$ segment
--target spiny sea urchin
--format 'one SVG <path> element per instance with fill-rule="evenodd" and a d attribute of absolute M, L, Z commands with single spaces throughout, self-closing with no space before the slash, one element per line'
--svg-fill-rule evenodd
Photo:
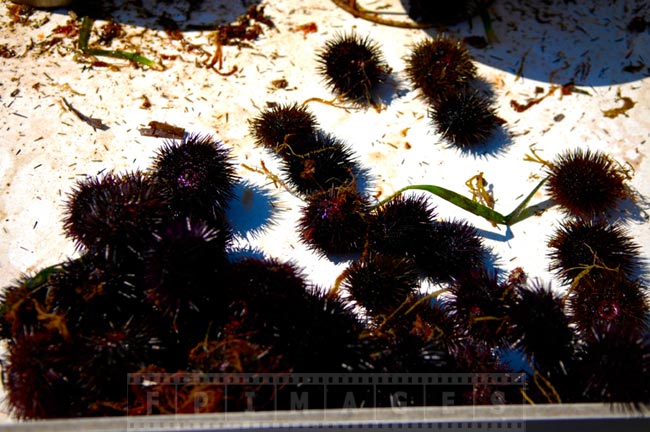
<path fill-rule="evenodd" d="M 515 301 L 508 303 L 507 315 L 509 320 L 509 336 L 514 342 L 514 347 L 519 348 L 526 354 L 536 369 L 546 371 L 559 369 L 574 355 L 574 334 L 569 324 L 569 318 L 564 314 L 562 299 L 548 286 L 535 282 L 530 286 L 516 289 Z"/>
<path fill-rule="evenodd" d="M 371 249 L 381 253 L 395 256 L 414 257 L 424 248 L 428 238 L 429 231 L 434 224 L 435 216 L 435 208 L 427 197 L 422 195 L 399 195 L 374 210 L 368 228 L 368 242 Z"/>
<path fill-rule="evenodd" d="M 545 167 L 549 177 L 546 183 L 546 188 L 551 198 L 557 202 L 568 214 L 582 218 L 590 218 L 603 215 L 606 211 L 614 209 L 620 201 L 628 197 L 629 192 L 625 182 L 627 175 L 621 167 L 605 153 L 579 149 L 565 151 Z"/>
<path fill-rule="evenodd" d="M 124 397 L 124 377 L 131 373 L 135 373 L 146 366 L 154 364 L 163 365 L 169 357 L 174 357 L 174 354 L 169 352 L 171 347 L 164 342 L 164 335 L 168 328 L 159 321 L 132 316 L 124 320 L 106 320 L 99 328 L 85 329 L 79 337 L 80 342 L 76 352 L 69 360 L 79 374 L 80 379 L 77 383 L 83 390 L 84 396 L 94 400 L 111 401 L 122 401 Z M 91 409 L 102 411 L 99 404 Z M 178 366 L 173 364 L 167 364 L 170 368 Z"/>
<path fill-rule="evenodd" d="M 326 191 L 313 193 L 307 200 L 306 206 L 302 210 L 302 215 L 298 223 L 301 239 L 311 248 L 324 254 L 343 254 L 360 252 L 364 245 L 369 205 L 367 200 L 354 187 L 349 187 L 332 188 Z"/>
<path fill-rule="evenodd" d="M 120 176 L 110 173 L 98 178 L 93 177 L 80 181 L 70 195 L 66 204 L 66 212 L 64 220 L 64 228 L 68 236 L 73 238 L 80 246 L 92 252 L 102 252 L 111 255 L 141 251 L 143 246 L 150 241 L 153 230 L 166 218 L 170 216 L 168 204 L 161 196 L 160 189 L 146 176 L 138 171 Z"/>
<path fill-rule="evenodd" d="M 454 93 L 466 87 L 468 83 L 476 77 L 476 68 L 469 52 L 462 43 L 442 34 L 432 39 L 425 39 L 416 43 L 412 48 L 407 58 L 405 71 L 413 85 L 417 89 L 434 105 L 442 95 Z"/>
<path fill-rule="evenodd" d="M 254 138 L 257 145 L 267 148 L 277 154 L 295 152 L 302 153 L 303 149 L 299 142 L 306 137 L 309 137 L 316 132 L 318 125 L 316 118 L 306 107 L 293 103 L 295 104 L 285 104 L 275 105 L 268 109 L 262 110 L 257 117 L 249 121 L 250 131 Z"/>
<path fill-rule="evenodd" d="M 226 258 L 225 248 L 230 238 L 230 230 L 225 222 L 219 230 L 203 222 L 188 218 L 170 221 L 154 234 L 154 239 L 144 257 L 144 282 L 146 289 L 146 297 L 163 315 L 172 317 L 175 322 L 179 314 L 202 310 L 215 297 L 223 297 L 220 288 L 215 282 L 219 271 L 224 269 Z"/>
<path fill-rule="evenodd" d="M 391 70 L 384 60 L 378 45 L 368 37 L 361 37 L 353 32 L 346 34 L 338 34 L 332 39 L 327 41 L 324 49 L 318 53 L 318 70 L 326 79 L 327 85 L 332 88 L 335 93 L 346 100 L 362 104 L 374 103 L 377 87 L 386 80 Z"/>
<path fill-rule="evenodd" d="M 427 277 L 438 280 L 447 280 L 465 275 L 473 270 L 482 268 L 486 250 L 481 239 L 478 235 L 476 228 L 467 222 L 459 220 L 444 220 L 435 222 L 427 232 L 426 238 L 422 243 L 422 249 L 416 252 L 415 261 Z"/>
<path fill-rule="evenodd" d="M 152 166 L 152 177 L 163 189 L 165 195 L 176 215 L 180 217 L 192 216 L 210 222 L 221 214 L 232 197 L 233 186 L 236 178 L 230 152 L 221 142 L 210 136 L 190 135 L 180 141 L 174 141 L 168 142 L 158 151 Z"/>
<path fill-rule="evenodd" d="M 81 416 L 87 408 L 88 401 L 84 401 L 81 387 L 77 384 L 78 374 L 69 360 L 74 354 L 74 345 L 45 333 L 40 332 L 24 334 L 8 345 L 8 361 L 3 382 L 12 413 L 19 419 L 42 419 Z"/>
<path fill-rule="evenodd" d="M 504 340 L 507 334 L 507 305 L 511 298 L 512 294 L 506 285 L 499 283 L 496 273 L 485 270 L 472 270 L 466 269 L 464 273 L 456 278 L 450 286 L 451 298 L 448 303 L 452 316 L 467 335 L 477 340 L 487 342 L 491 344 L 499 343 Z"/>
<path fill-rule="evenodd" d="M 582 220 L 567 220 L 558 227 L 550 239 L 548 244 L 551 250 L 549 254 L 551 260 L 550 270 L 554 271 L 563 282 L 569 284 L 579 275 L 587 270 L 591 276 L 609 269 L 617 270 L 630 277 L 637 264 L 639 247 L 626 232 L 622 226 L 608 223 L 604 221 Z"/>
<path fill-rule="evenodd" d="M 95 255 L 87 253 L 78 258 L 69 260 L 61 265 L 61 269 L 48 278 L 47 313 L 61 315 L 64 319 L 67 333 L 76 334 L 80 331 L 87 331 L 103 326 L 107 320 L 126 320 L 132 316 L 145 317 L 152 310 L 143 300 L 143 287 L 137 283 L 136 271 L 142 265 L 139 257 L 128 263 L 117 263 L 103 255 Z"/>
<path fill-rule="evenodd" d="M 247 257 L 231 263 L 225 276 L 224 285 L 229 302 L 244 302 L 255 306 L 248 306 L 255 309 L 262 308 L 270 310 L 275 310 L 279 313 L 284 310 L 282 304 L 291 303 L 304 296 L 307 288 L 305 277 L 302 270 L 294 262 L 284 262 L 274 259 Z"/>
<path fill-rule="evenodd" d="M 246 258 L 233 264 L 225 282 L 231 301 L 231 327 L 237 326 L 239 333 L 248 335 L 248 339 L 269 348 L 270 355 L 279 355 L 294 372 L 342 372 L 362 361 L 356 347 L 360 324 L 350 305 L 333 296 L 326 295 L 320 290 L 307 284 L 301 269 L 291 262 L 283 262 L 273 259 Z"/>
<path fill-rule="evenodd" d="M 373 315 L 382 314 L 388 314 L 398 308 L 419 285 L 419 275 L 413 262 L 405 258 L 398 258 L 377 254 L 370 254 L 365 257 L 352 263 L 346 271 L 346 275 L 341 285 L 357 303 L 364 307 Z"/>
<path fill-rule="evenodd" d="M 480 144 L 484 144 L 502 121 L 497 117 L 495 109 L 491 100 L 475 91 L 465 90 L 440 95 L 434 106 L 429 112 L 429 116 L 438 133 L 453 145 L 461 150 L 468 150 Z"/>
<path fill-rule="evenodd" d="M 584 276 L 572 286 L 568 299 L 568 307 L 569 315 L 581 336 L 588 340 L 592 338 L 595 331 L 601 333 L 623 328 L 640 332 L 648 328 L 648 312 L 650 312 L 650 306 L 645 288 L 640 281 L 626 278 L 624 274 L 614 271 L 610 272 Z"/>
<path fill-rule="evenodd" d="M 624 328 L 619 328 L 613 331 L 609 330 L 595 330 L 593 336 L 584 349 L 576 369 L 578 377 L 578 391 L 582 401 L 591 402 L 627 403 L 635 405 L 650 403 L 650 337 L 637 331 Z"/>
<path fill-rule="evenodd" d="M 333 188 L 354 186 L 357 175 L 361 172 L 351 150 L 342 141 L 330 134 L 319 131 L 303 141 L 303 150 L 299 152 L 286 152 L 282 155 L 283 159 L 282 168 L 289 182 L 301 195 L 308 196 L 314 192 L 327 190 Z"/>

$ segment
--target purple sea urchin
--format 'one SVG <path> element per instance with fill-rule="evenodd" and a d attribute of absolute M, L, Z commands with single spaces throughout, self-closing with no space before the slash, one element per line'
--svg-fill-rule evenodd
<path fill-rule="evenodd" d="M 484 143 L 494 132 L 501 120 L 497 116 L 491 100 L 481 95 L 476 91 L 465 90 L 441 95 L 437 100 L 432 110 L 429 111 L 429 115 L 438 133 L 456 147 L 462 150 L 467 150 Z"/>
<path fill-rule="evenodd" d="M 629 195 L 625 182 L 627 176 L 621 167 L 606 154 L 589 150 L 576 149 L 567 151 L 557 156 L 555 160 L 547 165 L 547 173 L 549 177 L 545 187 L 551 198 L 557 202 L 568 214 L 582 218 L 589 218 L 603 215 L 606 211 L 614 209 L 620 201 Z"/>
<path fill-rule="evenodd" d="M 509 322 L 509 338 L 514 339 L 514 347 L 522 349 L 536 369 L 545 371 L 556 370 L 573 357 L 575 348 L 574 343 L 574 334 L 569 324 L 569 318 L 564 314 L 562 299 L 552 291 L 550 287 L 546 287 L 541 284 L 535 284 L 517 289 L 515 301 L 508 304 L 507 314 Z"/>
<path fill-rule="evenodd" d="M 349 187 L 335 188 L 322 192 L 317 192 L 311 195 L 302 211 L 302 215 L 298 223 L 301 239 L 311 248 L 325 254 L 343 254 L 360 252 L 364 245 L 369 204 L 356 189 Z"/>
<path fill-rule="evenodd" d="M 300 144 L 301 140 L 305 137 L 309 137 L 316 132 L 318 125 L 317 121 L 314 115 L 303 106 L 295 104 L 276 105 L 268 109 L 262 110 L 257 117 L 249 121 L 250 131 L 254 138 L 257 145 L 264 147 L 278 154 L 284 153 L 295 152 L 302 153 L 304 150 Z M 289 148 L 284 149 L 285 145 Z"/>
<path fill-rule="evenodd" d="M 433 226 L 435 218 L 435 208 L 427 197 L 420 195 L 414 195 L 406 196 L 400 195 L 382 205 L 375 210 L 370 220 L 368 231 L 369 248 L 378 252 L 395 256 L 414 257 L 424 248 L 428 238 L 429 231 Z"/>
<path fill-rule="evenodd" d="M 171 316 L 175 321 L 179 313 L 199 310 L 210 302 L 211 297 L 222 297 L 219 288 L 214 282 L 218 273 L 225 265 L 225 248 L 231 236 L 227 224 L 223 224 L 221 229 L 217 229 L 202 222 L 186 219 L 171 221 L 154 234 L 154 240 L 144 257 L 144 283 L 146 287 L 146 298 L 166 316 Z"/>
<path fill-rule="evenodd" d="M 451 298 L 448 304 L 452 315 L 465 334 L 477 340 L 487 342 L 491 344 L 498 343 L 504 340 L 507 334 L 507 304 L 510 300 L 511 293 L 506 285 L 500 284 L 495 274 L 484 270 L 467 270 L 457 277 L 450 286 Z"/>
<path fill-rule="evenodd" d="M 390 69 L 384 60 L 378 45 L 367 37 L 363 38 L 354 33 L 338 34 L 332 39 L 326 42 L 325 48 L 318 54 L 318 70 L 326 79 L 327 85 L 333 89 L 334 93 L 347 100 L 363 104 L 373 103 L 375 98 L 374 94 L 378 86 L 385 81 L 390 73 Z"/>
<path fill-rule="evenodd" d="M 620 328 L 634 329 L 640 332 L 648 327 L 647 319 L 650 307 L 645 289 L 639 281 L 626 278 L 624 274 L 613 271 L 600 273 L 593 276 L 589 274 L 582 276 L 578 282 L 574 284 L 568 298 L 568 309 L 570 318 L 583 338 L 590 339 L 595 331 L 602 332 Z"/>
<path fill-rule="evenodd" d="M 301 270 L 294 263 L 272 260 L 248 258 L 234 263 L 226 281 L 231 302 L 232 326 L 237 325 L 240 333 L 249 334 L 248 339 L 268 348 L 271 355 L 279 355 L 294 372 L 342 372 L 362 361 L 356 347 L 360 323 L 349 305 L 332 296 L 324 295 L 321 291 L 307 284 Z"/>
<path fill-rule="evenodd" d="M 419 275 L 413 262 L 404 258 L 396 258 L 384 255 L 372 254 L 352 263 L 346 271 L 346 275 L 341 285 L 357 303 L 364 307 L 372 314 L 388 314 L 398 308 L 419 285 Z"/>
<path fill-rule="evenodd" d="M 192 216 L 209 222 L 223 212 L 228 202 L 232 198 L 233 184 L 236 179 L 230 153 L 219 141 L 209 136 L 191 135 L 180 141 L 167 142 L 157 153 L 152 168 L 152 177 L 163 189 L 164 193 L 176 215 L 180 217 Z"/>
<path fill-rule="evenodd" d="M 294 262 L 282 262 L 278 260 L 246 257 L 233 263 L 229 266 L 224 283 L 229 301 L 252 303 L 256 304 L 255 308 L 282 309 L 282 304 L 290 298 L 294 299 L 303 297 L 307 289 L 306 281 L 303 272 Z M 267 303 L 273 298 L 272 304 Z M 262 302 L 257 304 L 258 300 Z"/>
<path fill-rule="evenodd" d="M 486 250 L 474 226 L 464 221 L 456 220 L 442 220 L 434 223 L 427 233 L 426 240 L 422 242 L 423 247 L 415 257 L 416 262 L 427 277 L 438 280 L 445 280 L 462 276 L 473 270 L 482 268 Z"/>
<path fill-rule="evenodd" d="M 432 39 L 424 39 L 413 46 L 407 58 L 405 71 L 413 85 L 417 89 L 434 105 L 442 95 L 452 94 L 465 88 L 469 82 L 476 77 L 476 67 L 468 51 L 462 43 L 446 36 L 438 36 Z"/>
<path fill-rule="evenodd" d="M 613 330 L 595 330 L 593 336 L 585 347 L 576 369 L 579 375 L 578 390 L 582 401 L 593 402 L 628 403 L 636 405 L 650 403 L 650 339 L 637 331 L 624 328 Z"/>
<path fill-rule="evenodd" d="M 151 238 L 151 232 L 161 221 L 170 216 L 167 202 L 161 197 L 160 190 L 150 179 L 139 171 L 121 176 L 109 173 L 100 178 L 89 178 L 79 182 L 68 198 L 64 223 L 66 234 L 71 237 L 82 247 L 92 252 L 104 251 L 110 255 L 127 251 L 139 251 Z"/>
<path fill-rule="evenodd" d="M 131 373 L 135 373 L 146 366 L 153 364 L 164 364 L 169 357 L 175 357 L 169 351 L 171 347 L 162 340 L 167 328 L 158 322 L 133 316 L 125 320 L 107 320 L 98 328 L 85 329 L 79 337 L 80 343 L 74 358 L 77 362 L 74 369 L 79 373 L 80 378 L 77 384 L 82 388 L 85 396 L 93 399 L 105 401 L 122 401 L 124 397 L 124 377 Z M 101 411 L 101 404 L 93 409 Z"/>
<path fill-rule="evenodd" d="M 639 246 L 628 236 L 623 227 L 602 221 L 569 220 L 562 223 L 550 239 L 548 244 L 551 249 L 549 255 L 551 259 L 550 269 L 556 272 L 565 284 L 571 283 L 578 275 L 588 269 L 591 276 L 606 270 L 602 268 L 618 270 L 629 277 L 635 268 Z"/>
<path fill-rule="evenodd" d="M 283 169 L 290 183 L 301 194 L 307 196 L 314 192 L 327 190 L 333 187 L 337 188 L 354 185 L 356 178 L 360 170 L 351 150 L 340 140 L 332 135 L 319 131 L 304 141 L 310 145 L 304 145 L 303 152 L 286 152 L 282 155 L 283 159 Z"/>
<path fill-rule="evenodd" d="M 8 362 L 3 383 L 12 412 L 18 419 L 42 419 L 68 417 L 76 417 L 82 414 L 86 408 L 87 404 L 83 399 L 81 387 L 77 385 L 78 374 L 68 360 L 74 353 L 74 345 L 48 334 L 39 332 L 25 334 L 10 343 L 8 347 Z"/>

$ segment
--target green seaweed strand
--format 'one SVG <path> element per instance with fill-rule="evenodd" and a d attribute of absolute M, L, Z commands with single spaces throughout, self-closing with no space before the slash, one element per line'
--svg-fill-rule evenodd
<path fill-rule="evenodd" d="M 82 20 L 78 43 L 78 48 L 82 53 L 90 55 L 116 58 L 129 60 L 151 67 L 155 67 L 156 63 L 155 62 L 135 53 L 116 50 L 107 50 L 92 48 L 88 46 L 91 31 L 94 21 L 85 15 Z"/>
<path fill-rule="evenodd" d="M 537 210 L 534 206 L 528 207 L 527 205 L 534 195 L 543 185 L 548 180 L 544 177 L 536 186 L 516 208 L 509 214 L 505 216 L 497 211 L 450 190 L 436 185 L 410 185 L 401 189 L 379 202 L 374 207 L 379 207 L 397 196 L 408 190 L 419 190 L 426 191 L 440 197 L 449 202 L 471 213 L 484 218 L 493 223 L 510 226 L 535 214 Z"/>

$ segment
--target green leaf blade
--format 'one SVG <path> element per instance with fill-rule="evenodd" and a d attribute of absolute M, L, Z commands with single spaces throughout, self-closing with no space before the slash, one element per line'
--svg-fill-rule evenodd
<path fill-rule="evenodd" d="M 535 214 L 535 210 L 530 207 L 526 207 L 529 202 L 533 197 L 538 190 L 543 186 L 548 179 L 547 177 L 541 180 L 537 185 L 521 203 L 509 214 L 505 218 L 507 225 L 512 225 Z"/>
<path fill-rule="evenodd" d="M 433 185 L 412 185 L 404 188 L 401 190 L 421 190 L 429 192 L 444 199 L 449 202 L 471 213 L 484 218 L 491 222 L 498 224 L 506 224 L 506 217 L 494 210 L 488 207 L 450 190 L 445 188 Z"/>

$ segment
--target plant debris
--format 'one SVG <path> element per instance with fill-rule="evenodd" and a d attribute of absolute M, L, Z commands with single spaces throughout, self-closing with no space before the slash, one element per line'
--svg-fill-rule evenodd
<path fill-rule="evenodd" d="M 548 97 L 552 95 L 557 89 L 561 89 L 561 97 L 567 95 L 575 93 L 590 95 L 587 91 L 577 88 L 574 84 L 571 83 L 563 85 L 553 85 L 549 88 L 548 92 L 537 98 L 531 99 L 525 104 L 520 103 L 514 100 L 514 99 L 510 101 L 510 106 L 517 112 L 521 113 L 527 110 L 533 106 L 538 104 Z M 537 87 L 534 93 L 538 94 L 541 93 L 542 88 Z"/>
<path fill-rule="evenodd" d="M 16 56 L 16 54 L 15 50 L 9 47 L 5 44 L 1 45 L 0 46 L 0 57 L 5 58 L 12 58 Z"/>
<path fill-rule="evenodd" d="M 139 130 L 142 136 L 148 136 L 160 138 L 173 139 L 182 139 L 185 134 L 185 128 L 179 127 L 163 122 L 154 121 L 150 121 L 147 128 L 140 128 Z"/>
<path fill-rule="evenodd" d="M 93 48 L 89 47 L 89 39 L 94 20 L 86 16 L 83 16 L 82 21 L 81 28 L 79 32 L 78 48 L 84 55 L 99 56 L 103 56 L 128 60 L 147 66 L 154 68 L 158 66 L 155 62 L 144 57 L 136 53 L 116 50 L 106 50 Z"/>
<path fill-rule="evenodd" d="M 75 114 L 77 118 L 83 121 L 95 129 L 103 130 L 107 130 L 108 126 L 103 123 L 101 119 L 91 117 L 86 115 L 82 113 L 71 105 L 65 98 L 62 98 L 63 103 L 67 109 Z"/>
<path fill-rule="evenodd" d="M 316 23 L 315 22 L 312 22 L 308 23 L 296 26 L 295 29 L 296 32 L 302 32 L 303 34 L 303 38 L 306 39 L 307 34 L 312 33 L 314 33 L 318 31 L 318 27 Z"/>
<path fill-rule="evenodd" d="M 263 33 L 263 29 L 260 23 L 274 29 L 275 25 L 268 16 L 264 15 L 264 6 L 250 6 L 244 14 L 238 17 L 236 21 L 230 24 L 219 26 L 216 32 L 216 39 L 218 44 L 223 45 L 231 45 L 242 46 L 245 41 L 249 41 L 257 39 Z"/>
<path fill-rule="evenodd" d="M 624 103 L 621 107 L 609 109 L 603 111 L 604 116 L 608 118 L 615 118 L 621 115 L 627 115 L 626 112 L 633 108 L 635 105 L 637 103 L 630 98 L 625 96 L 621 96 L 620 89 L 617 94 L 616 101 L 621 101 Z"/>
<path fill-rule="evenodd" d="M 100 35 L 99 42 L 103 45 L 110 46 L 113 40 L 124 35 L 125 33 L 121 24 L 117 23 L 113 21 L 109 21 L 100 27 Z"/>

